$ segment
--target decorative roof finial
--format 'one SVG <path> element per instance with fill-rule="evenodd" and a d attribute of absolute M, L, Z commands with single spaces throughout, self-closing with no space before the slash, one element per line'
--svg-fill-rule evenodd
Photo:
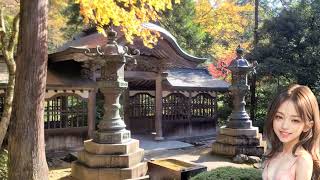
<path fill-rule="evenodd" d="M 238 45 L 238 46 L 236 50 L 237 56 L 242 58 L 244 53 L 244 49 L 240 46 L 242 45 Z"/>
<path fill-rule="evenodd" d="M 117 33 L 112 27 L 107 29 L 107 34 L 108 42 L 115 42 L 116 41 Z"/>

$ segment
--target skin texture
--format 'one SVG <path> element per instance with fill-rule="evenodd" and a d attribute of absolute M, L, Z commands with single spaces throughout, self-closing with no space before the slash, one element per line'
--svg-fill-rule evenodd
<path fill-rule="evenodd" d="M 313 124 L 311 122 L 307 122 L 302 119 L 301 118 L 295 108 L 294 104 L 291 100 L 287 100 L 280 105 L 273 120 L 273 129 L 275 133 L 279 139 L 283 144 L 283 151 L 275 155 L 270 162 L 268 168 L 268 172 L 264 174 L 264 179 L 275 179 L 284 172 L 287 172 L 291 169 L 295 174 L 295 180 L 310 180 L 312 175 L 313 165 L 312 157 L 303 147 L 299 147 L 296 152 L 294 157 L 292 152 L 294 145 L 299 142 L 299 138 L 302 132 L 306 132 L 311 128 Z"/>

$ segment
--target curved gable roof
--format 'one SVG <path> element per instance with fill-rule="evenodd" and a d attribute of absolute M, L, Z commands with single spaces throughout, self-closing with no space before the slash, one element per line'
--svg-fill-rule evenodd
<path fill-rule="evenodd" d="M 151 23 L 144 23 L 142 26 L 151 30 L 160 32 L 162 39 L 159 39 L 158 45 L 156 45 L 154 49 L 150 49 L 143 46 L 141 42 L 136 43 L 142 55 L 145 54 L 150 56 L 159 57 L 159 59 L 164 58 L 170 58 L 170 53 L 175 52 L 176 56 L 171 57 L 172 58 L 179 59 L 193 63 L 198 64 L 202 63 L 208 59 L 206 58 L 201 58 L 193 56 L 185 52 L 179 45 L 177 41 L 173 35 L 165 29 L 155 24 Z M 66 43 L 49 56 L 50 59 L 57 59 L 61 58 L 61 55 L 72 54 L 78 58 L 79 54 L 71 47 L 82 48 L 94 48 L 98 45 L 102 45 L 106 44 L 106 39 L 103 35 L 98 33 L 91 28 L 84 31 L 77 36 L 72 40 Z M 116 29 L 119 33 L 118 38 L 119 44 L 126 44 L 126 42 L 123 34 Z M 162 41 L 166 41 L 172 49 L 174 51 L 169 51 L 165 46 L 161 46 L 159 45 Z M 136 38 L 135 41 L 142 41 L 138 38 Z M 165 55 L 166 50 L 169 54 Z M 134 44 L 129 46 L 135 46 Z"/>

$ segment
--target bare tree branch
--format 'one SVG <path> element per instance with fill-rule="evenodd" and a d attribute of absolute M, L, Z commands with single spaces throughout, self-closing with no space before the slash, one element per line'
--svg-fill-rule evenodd
<path fill-rule="evenodd" d="M 17 43 L 17 38 L 19 31 L 19 12 L 15 17 L 13 21 L 13 28 L 11 37 L 9 41 L 8 50 L 13 52 L 14 50 L 14 48 Z"/>
<path fill-rule="evenodd" d="M 4 7 L 1 7 L 0 12 L 0 42 L 2 43 L 3 49 L 1 50 L 6 50 L 7 46 L 6 48 L 5 38 L 6 34 L 6 30 L 4 21 L 3 8 Z"/>

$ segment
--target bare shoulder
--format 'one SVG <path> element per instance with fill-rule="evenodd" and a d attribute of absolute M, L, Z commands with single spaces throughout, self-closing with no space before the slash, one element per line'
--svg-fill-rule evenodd
<path fill-rule="evenodd" d="M 296 180 L 300 180 L 311 179 L 313 168 L 313 160 L 311 154 L 306 151 L 301 151 L 297 153 L 296 168 Z"/>
<path fill-rule="evenodd" d="M 311 165 L 312 167 L 313 163 L 313 160 L 311 154 L 305 150 L 300 150 L 302 151 L 297 152 L 297 163 L 298 163 L 297 165 L 301 164 L 302 165 Z"/>

